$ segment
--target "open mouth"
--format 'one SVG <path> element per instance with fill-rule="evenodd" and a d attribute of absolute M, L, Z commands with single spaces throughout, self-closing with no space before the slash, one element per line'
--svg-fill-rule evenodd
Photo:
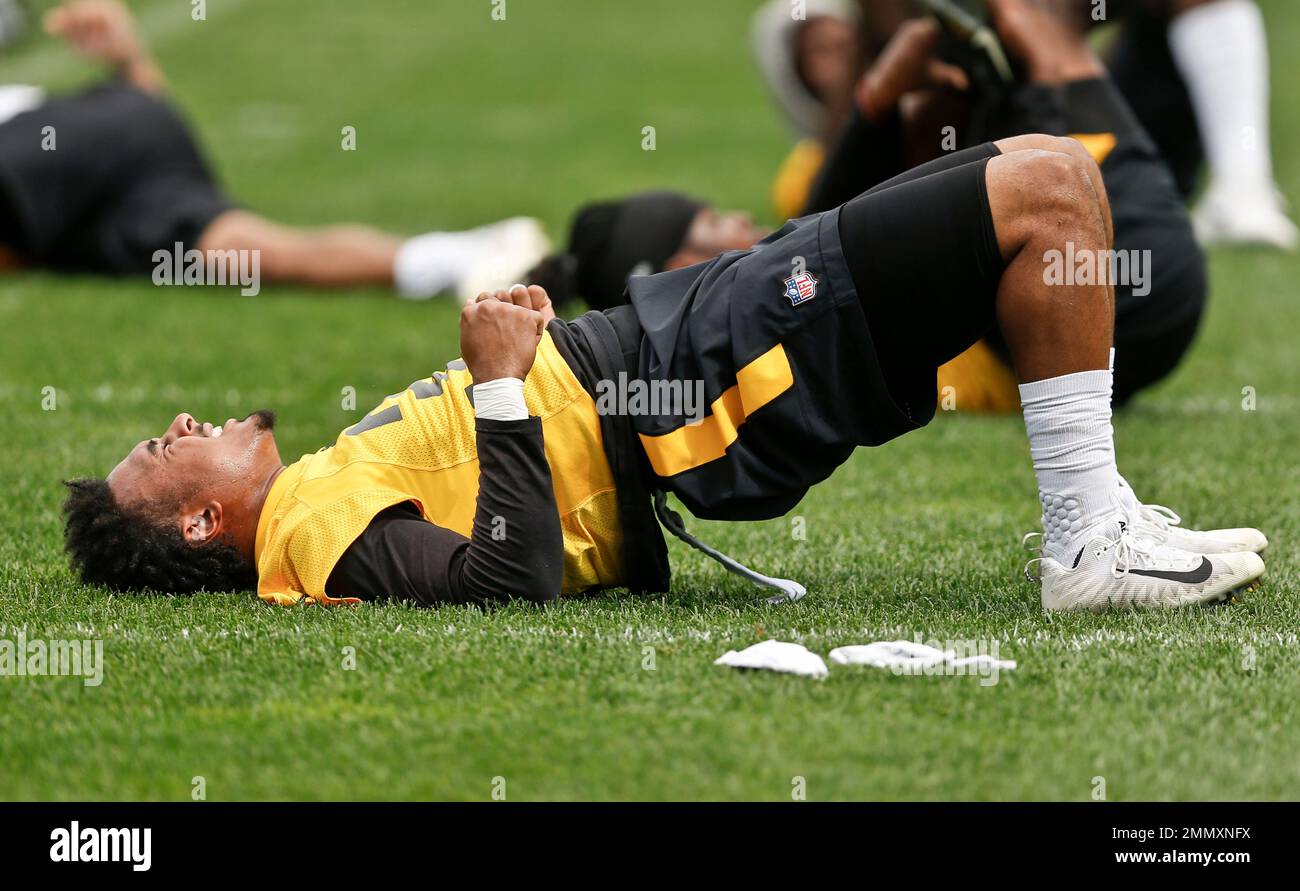
<path fill-rule="evenodd" d="M 251 413 L 241 420 L 233 417 L 227 418 L 223 424 L 215 425 L 209 422 L 202 422 L 198 427 L 201 435 L 205 438 L 218 438 L 222 436 L 224 431 L 233 425 L 245 423 L 251 421 L 257 429 L 265 431 L 271 430 L 274 424 L 275 417 L 273 412 L 266 410 L 260 410 Z"/>

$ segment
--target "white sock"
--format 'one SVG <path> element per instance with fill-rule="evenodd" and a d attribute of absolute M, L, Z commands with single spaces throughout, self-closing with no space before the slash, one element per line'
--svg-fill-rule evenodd
<path fill-rule="evenodd" d="M 393 273 L 395 288 L 400 295 L 409 299 L 428 299 L 444 291 L 452 289 L 477 259 L 481 249 L 482 235 L 476 229 L 463 232 L 433 232 L 410 238 L 401 245 L 394 261 Z"/>
<path fill-rule="evenodd" d="M 1043 512 L 1043 554 L 1061 560 L 1075 536 L 1119 512 L 1116 496 L 1119 477 L 1115 457 L 1111 411 L 1113 375 L 1109 369 L 1079 372 L 1020 385 L 1019 390 Z"/>
<path fill-rule="evenodd" d="M 1173 19 L 1167 36 L 1177 66 L 1188 87 L 1214 182 L 1221 188 L 1241 190 L 1253 197 L 1262 192 L 1272 198 L 1274 183 L 1269 141 L 1269 103 L 1268 54 L 1262 15 L 1253 0 L 1221 0 L 1191 9 Z"/>

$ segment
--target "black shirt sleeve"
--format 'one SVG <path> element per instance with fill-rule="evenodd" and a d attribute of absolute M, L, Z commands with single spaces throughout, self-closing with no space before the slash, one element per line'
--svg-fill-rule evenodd
<path fill-rule="evenodd" d="M 813 186 L 801 215 L 828 211 L 849 201 L 866 191 L 902 172 L 906 167 L 902 151 L 902 125 L 896 109 L 879 122 L 871 122 L 855 107 L 830 150 Z"/>
<path fill-rule="evenodd" d="M 514 597 L 545 603 L 560 594 L 563 568 L 563 542 L 549 466 L 546 459 L 540 418 L 533 417 L 517 421 L 476 420 L 476 438 L 479 463 L 479 489 L 472 533 L 469 538 L 426 521 L 410 501 L 380 512 L 336 564 L 327 583 L 327 593 L 336 597 L 356 597 L 366 600 L 393 598 L 428 606 L 450 603 L 495 604 Z"/>

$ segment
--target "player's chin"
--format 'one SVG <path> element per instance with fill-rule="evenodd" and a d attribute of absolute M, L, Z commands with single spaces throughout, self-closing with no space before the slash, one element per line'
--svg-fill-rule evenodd
<path fill-rule="evenodd" d="M 274 411 L 263 409 L 251 413 L 243 420 L 247 421 L 252 420 L 259 431 L 273 431 L 276 420 L 276 415 Z"/>

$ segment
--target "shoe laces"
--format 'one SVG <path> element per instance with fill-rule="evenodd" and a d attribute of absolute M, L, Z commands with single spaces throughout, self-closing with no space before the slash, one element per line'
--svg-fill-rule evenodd
<path fill-rule="evenodd" d="M 1112 577 L 1119 578 L 1126 576 L 1131 569 L 1151 567 L 1156 561 L 1153 543 L 1144 540 L 1130 531 L 1130 525 L 1126 524 L 1116 539 L 1105 539 L 1107 550 L 1114 549 L 1114 561 L 1111 567 Z"/>
<path fill-rule="evenodd" d="M 1116 578 L 1125 577 L 1131 570 L 1158 567 L 1173 567 L 1188 568 L 1194 563 L 1196 556 L 1162 544 L 1151 537 L 1143 530 L 1135 529 L 1130 518 L 1123 521 L 1120 533 L 1115 539 L 1103 539 L 1103 552 L 1114 549 L 1114 561 L 1111 566 L 1112 575 Z"/>
<path fill-rule="evenodd" d="M 1181 524 L 1181 517 L 1171 509 L 1162 505 L 1139 504 L 1136 514 L 1136 521 L 1143 527 L 1141 532 L 1159 542 L 1164 540 L 1168 537 L 1171 527 Z"/>
<path fill-rule="evenodd" d="M 1124 577 L 1131 568 L 1148 568 L 1158 560 L 1155 550 L 1167 539 L 1171 527 L 1181 524 L 1181 518 L 1174 510 L 1162 505 L 1137 503 L 1135 508 L 1115 498 L 1111 501 L 1121 512 L 1120 533 L 1115 539 L 1103 538 L 1105 550 L 1116 549 L 1115 561 L 1112 565 L 1112 572 L 1116 578 Z M 1036 555 L 1025 564 L 1023 572 L 1029 582 L 1040 582 L 1044 535 L 1040 532 L 1030 532 L 1023 536 L 1021 544 L 1026 552 Z"/>
<path fill-rule="evenodd" d="M 1118 536 L 1112 539 L 1103 537 L 1094 540 L 1090 547 L 1096 547 L 1099 540 L 1102 548 L 1096 552 L 1097 556 L 1109 551 L 1114 551 L 1114 560 L 1111 566 L 1111 573 L 1116 578 L 1123 578 L 1131 569 L 1152 567 L 1157 561 L 1156 543 L 1132 532 L 1130 523 L 1124 522 Z M 1025 564 L 1023 572 L 1026 579 L 1031 582 L 1041 582 L 1041 568 L 1042 555 L 1031 559 Z"/>

